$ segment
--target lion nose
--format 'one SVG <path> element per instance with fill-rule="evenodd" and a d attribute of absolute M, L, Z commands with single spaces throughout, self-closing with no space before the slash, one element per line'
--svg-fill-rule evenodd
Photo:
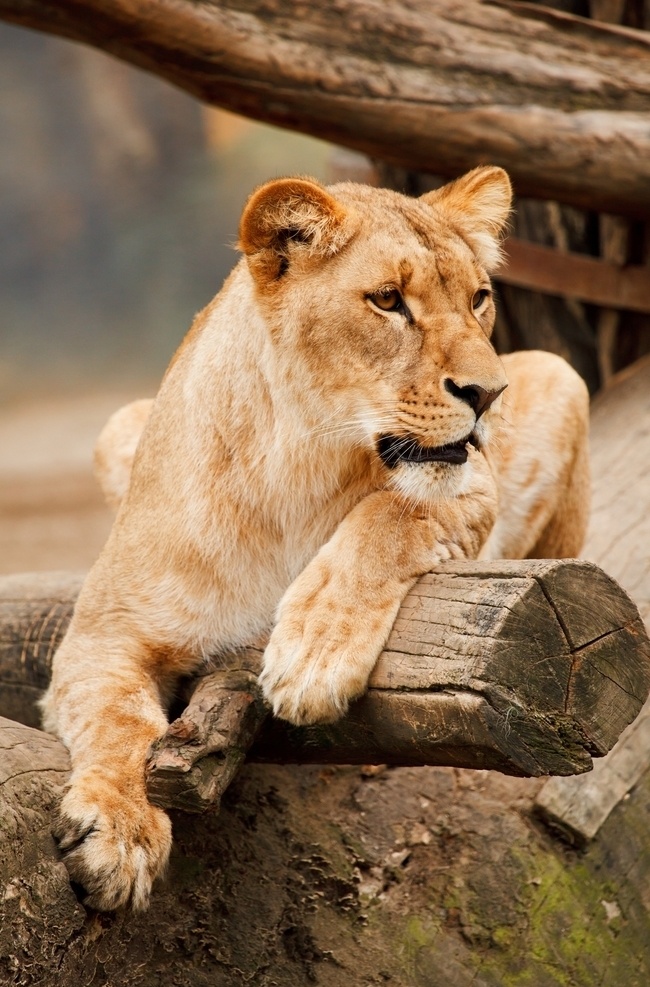
<path fill-rule="evenodd" d="M 449 393 L 463 401 L 470 406 L 475 413 L 477 421 L 503 391 L 507 385 L 504 385 L 496 390 L 489 390 L 477 384 L 473 384 L 462 386 L 457 385 L 450 377 L 445 380 L 445 388 Z"/>

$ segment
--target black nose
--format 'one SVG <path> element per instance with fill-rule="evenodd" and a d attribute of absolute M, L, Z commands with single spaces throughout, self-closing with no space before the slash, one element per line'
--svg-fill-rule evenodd
<path fill-rule="evenodd" d="M 462 386 L 457 385 L 452 379 L 448 378 L 445 381 L 445 387 L 448 392 L 468 404 L 476 414 L 477 421 L 481 416 L 504 390 L 506 385 L 494 391 L 488 390 L 477 384 Z"/>

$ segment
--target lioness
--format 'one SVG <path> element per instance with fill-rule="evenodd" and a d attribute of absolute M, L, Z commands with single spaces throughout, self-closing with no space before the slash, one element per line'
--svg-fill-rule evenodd
<path fill-rule="evenodd" d="M 483 167 L 417 201 L 391 191 L 344 183 L 327 188 L 311 180 L 285 179 L 264 184 L 248 201 L 239 226 L 242 258 L 216 298 L 200 313 L 167 372 L 155 402 L 131 405 L 109 424 L 98 446 L 98 467 L 110 496 L 121 503 L 107 545 L 85 581 L 69 630 L 54 660 L 52 683 L 43 702 L 47 729 L 57 732 L 71 752 L 73 771 L 60 810 L 59 841 L 68 869 L 93 908 L 144 907 L 171 849 L 170 821 L 164 812 L 147 801 L 143 771 L 149 745 L 166 730 L 165 703 L 178 676 L 272 629 L 260 681 L 276 715 L 298 724 L 332 721 L 363 691 L 404 596 L 417 578 L 442 560 L 478 557 L 570 556 L 580 551 L 588 503 L 587 392 L 577 375 L 559 358 L 535 352 L 498 358 L 490 342 L 495 311 L 488 273 L 499 262 L 499 241 L 512 201 L 509 179 L 499 167 Z"/>

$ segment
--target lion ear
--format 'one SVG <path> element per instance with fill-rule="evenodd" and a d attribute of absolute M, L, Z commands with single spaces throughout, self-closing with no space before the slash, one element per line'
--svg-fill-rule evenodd
<path fill-rule="evenodd" d="M 241 218 L 239 230 L 239 246 L 249 259 L 254 273 L 276 278 L 286 271 L 292 250 L 299 248 L 313 256 L 331 256 L 342 248 L 354 232 L 351 214 L 315 180 L 292 178 L 271 181 L 257 189 L 248 200 Z"/>
<path fill-rule="evenodd" d="M 476 167 L 467 174 L 435 191 L 426 193 L 421 197 L 423 201 L 444 211 L 459 229 L 487 270 L 497 267 L 501 257 L 500 240 L 504 233 L 512 202 L 512 188 L 507 172 L 496 166 Z"/>

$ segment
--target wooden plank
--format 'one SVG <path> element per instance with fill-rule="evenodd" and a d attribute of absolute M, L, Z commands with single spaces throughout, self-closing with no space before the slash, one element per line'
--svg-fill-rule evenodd
<path fill-rule="evenodd" d="M 621 266 L 598 258 L 558 250 L 511 237 L 504 242 L 505 264 L 498 274 L 497 279 L 511 285 L 545 293 L 564 296 L 612 309 L 624 309 L 646 313 L 650 313 L 650 276 L 648 267 L 644 265 Z"/>
<path fill-rule="evenodd" d="M 641 779 L 650 766 L 650 704 L 647 704 L 639 716 L 607 757 L 594 763 L 593 772 L 579 777 L 550 779 L 538 793 L 535 804 L 536 810 L 550 827 L 555 829 L 570 842 L 576 845 L 583 846 L 595 837 L 610 814 Z"/>

